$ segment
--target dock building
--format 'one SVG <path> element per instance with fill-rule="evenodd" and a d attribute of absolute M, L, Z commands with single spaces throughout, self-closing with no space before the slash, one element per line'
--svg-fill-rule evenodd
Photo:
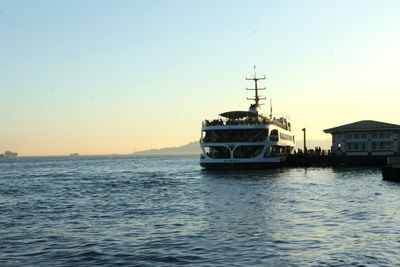
<path fill-rule="evenodd" d="M 400 154 L 400 125 L 370 120 L 364 120 L 347 124 L 327 129 L 323 132 L 332 134 L 332 141 L 331 152 L 336 155 L 353 156 L 391 156 Z"/>

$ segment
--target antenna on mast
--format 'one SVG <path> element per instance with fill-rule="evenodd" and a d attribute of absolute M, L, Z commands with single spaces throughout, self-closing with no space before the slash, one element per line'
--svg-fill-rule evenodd
<path fill-rule="evenodd" d="M 247 98 L 247 100 L 255 100 L 255 105 L 257 108 L 260 104 L 259 103 L 260 100 L 265 100 L 266 98 L 261 96 L 258 94 L 258 90 L 266 90 L 266 87 L 260 88 L 258 88 L 258 80 L 264 80 L 266 79 L 265 75 L 261 78 L 257 78 L 256 73 L 256 67 L 254 64 L 254 74 L 253 78 L 246 78 L 246 80 L 253 80 L 255 85 L 255 87 L 253 88 L 246 88 L 246 90 L 254 90 L 255 92 L 255 97 L 253 98 Z"/>
<path fill-rule="evenodd" d="M 270 119 L 272 119 L 273 109 L 272 104 L 272 100 L 270 96 Z"/>

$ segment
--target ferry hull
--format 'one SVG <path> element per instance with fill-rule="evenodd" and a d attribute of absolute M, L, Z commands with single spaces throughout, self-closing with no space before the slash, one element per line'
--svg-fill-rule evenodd
<path fill-rule="evenodd" d="M 200 166 L 208 170 L 216 170 L 237 169 L 266 169 L 282 167 L 284 164 L 284 162 L 245 162 L 225 163 L 208 163 L 200 162 Z"/>

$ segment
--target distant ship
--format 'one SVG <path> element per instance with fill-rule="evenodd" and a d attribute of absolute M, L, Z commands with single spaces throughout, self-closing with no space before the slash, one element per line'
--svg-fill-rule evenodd
<path fill-rule="evenodd" d="M 2 155 L 0 155 L 0 157 L 9 158 L 13 158 L 18 156 L 18 153 L 13 152 L 9 151 L 4 151 L 6 152 Z"/>
<path fill-rule="evenodd" d="M 257 78 L 254 70 L 254 77 L 245 79 L 254 81 L 255 87 L 247 90 L 255 90 L 255 97 L 246 99 L 255 101 L 255 104 L 251 104 L 248 111 L 230 111 L 219 114 L 219 118 L 212 120 L 206 120 L 202 122 L 200 145 L 202 152 L 200 159 L 200 165 L 206 169 L 245 168 L 265 168 L 279 166 L 286 160 L 286 156 L 292 153 L 295 146 L 295 139 L 290 121 L 284 117 L 276 118 L 272 116 L 272 104 L 271 107 L 271 113 L 269 117 L 262 115 L 260 111 L 260 100 L 266 100 L 259 95 L 259 90 L 265 90 L 266 88 L 258 88 L 258 80 L 265 80 L 265 76 L 262 78 Z"/>
<path fill-rule="evenodd" d="M 73 157 L 80 157 L 80 154 L 78 153 L 72 153 L 68 156 Z"/>

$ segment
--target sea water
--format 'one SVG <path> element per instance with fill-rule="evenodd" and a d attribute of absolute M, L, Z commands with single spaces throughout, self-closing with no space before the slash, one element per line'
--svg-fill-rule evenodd
<path fill-rule="evenodd" d="M 272 170 L 237 171 L 208 171 L 200 169 L 197 156 L 151 157 L 60 157 L 0 159 L 0 266 L 173 266 L 177 265 L 206 266 L 390 266 L 400 265 L 400 184 L 383 181 L 380 168 L 284 168 Z"/>

